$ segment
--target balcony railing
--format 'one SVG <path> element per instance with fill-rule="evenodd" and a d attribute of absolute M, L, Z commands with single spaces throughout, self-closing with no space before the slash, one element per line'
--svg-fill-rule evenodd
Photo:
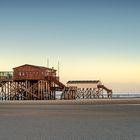
<path fill-rule="evenodd" d="M 0 80 L 12 80 L 13 76 L 13 72 L 11 71 L 0 71 Z"/>

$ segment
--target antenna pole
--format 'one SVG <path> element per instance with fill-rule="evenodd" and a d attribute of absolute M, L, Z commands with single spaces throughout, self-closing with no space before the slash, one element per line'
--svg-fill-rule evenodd
<path fill-rule="evenodd" d="M 59 60 L 58 62 L 58 78 L 59 76 Z"/>
<path fill-rule="evenodd" d="M 47 66 L 49 69 L 49 58 L 47 58 Z"/>

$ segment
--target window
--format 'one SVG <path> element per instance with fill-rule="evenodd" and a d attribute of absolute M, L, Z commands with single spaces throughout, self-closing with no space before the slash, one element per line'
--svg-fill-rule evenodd
<path fill-rule="evenodd" d="M 23 75 L 21 74 L 23 73 L 19 72 L 19 76 Z"/>
<path fill-rule="evenodd" d="M 22 76 L 25 76 L 25 74 L 26 73 L 22 72 Z"/>

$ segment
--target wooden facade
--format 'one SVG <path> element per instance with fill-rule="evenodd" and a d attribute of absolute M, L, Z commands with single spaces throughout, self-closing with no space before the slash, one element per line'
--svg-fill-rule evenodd
<path fill-rule="evenodd" d="M 46 67 L 38 66 L 30 65 L 26 64 L 15 68 L 13 68 L 14 72 L 13 70 L 13 80 L 16 81 L 31 80 L 45 80 L 49 77 L 54 77 L 58 79 L 58 77 L 56 77 L 56 70 L 52 68 L 52 69 Z"/>

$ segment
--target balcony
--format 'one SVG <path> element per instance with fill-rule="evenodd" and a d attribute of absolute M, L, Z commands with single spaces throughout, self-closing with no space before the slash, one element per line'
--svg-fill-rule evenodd
<path fill-rule="evenodd" d="M 13 76 L 13 72 L 11 71 L 0 71 L 0 80 L 2 81 L 6 81 L 9 80 L 7 81 L 12 80 Z"/>

